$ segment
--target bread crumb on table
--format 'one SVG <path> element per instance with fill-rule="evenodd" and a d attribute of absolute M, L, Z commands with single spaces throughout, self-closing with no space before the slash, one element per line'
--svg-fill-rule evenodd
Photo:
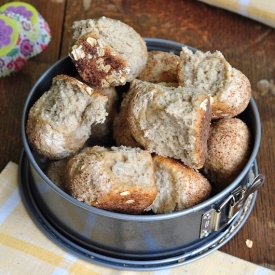
<path fill-rule="evenodd" d="M 248 239 L 246 241 L 246 245 L 248 248 L 252 248 L 253 245 L 253 241 Z"/>
<path fill-rule="evenodd" d="M 274 79 L 270 79 L 269 81 L 266 79 L 262 79 L 257 82 L 257 88 L 260 92 L 260 95 L 263 96 L 267 95 L 269 92 L 273 95 L 275 95 L 275 88 Z"/>

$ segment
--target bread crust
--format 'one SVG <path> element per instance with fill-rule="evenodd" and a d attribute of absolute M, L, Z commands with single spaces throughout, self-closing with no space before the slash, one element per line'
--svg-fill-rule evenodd
<path fill-rule="evenodd" d="M 140 149 L 121 146 L 108 148 L 95 146 L 86 149 L 74 157 L 70 159 L 66 167 L 66 180 L 67 188 L 73 197 L 89 205 L 110 211 L 133 214 L 137 214 L 141 213 L 156 199 L 157 189 L 155 182 L 154 170 L 152 158 L 149 152 Z"/>
<path fill-rule="evenodd" d="M 212 119 L 237 116 L 239 114 L 246 108 L 249 102 L 251 94 L 251 86 L 247 77 L 241 72 L 230 65 L 223 56 L 221 52 L 217 51 L 213 53 L 208 52 L 204 53 L 197 51 L 194 53 L 186 47 L 183 47 L 180 56 L 180 62 L 178 68 L 179 85 L 186 87 L 193 87 L 202 91 L 211 96 Z"/>
<path fill-rule="evenodd" d="M 196 169 L 202 168 L 205 160 L 207 141 L 209 132 L 211 116 L 210 100 L 208 95 L 197 92 L 181 87 L 168 87 L 139 80 L 135 80 L 131 84 L 130 90 L 126 96 L 126 100 L 129 100 L 128 107 L 128 121 L 131 133 L 135 140 L 147 150 L 153 153 L 181 160 L 185 164 Z"/>
<path fill-rule="evenodd" d="M 245 110 L 250 100 L 251 94 L 251 86 L 249 81 L 247 77 L 243 73 L 236 69 L 232 67 L 231 77 L 231 81 L 229 86 L 226 91 L 218 93 L 213 99 L 212 110 L 212 117 L 213 119 L 230 117 L 234 117 L 238 115 Z"/>
<path fill-rule="evenodd" d="M 210 183 L 203 175 L 183 164 L 170 158 L 154 155 L 153 158 L 156 178 L 156 182 L 158 189 L 158 193 L 156 199 L 148 209 L 158 214 L 171 213 L 171 212 L 183 210 L 189 208 L 198 204 L 209 198 L 212 189 Z"/>
<path fill-rule="evenodd" d="M 140 35 L 132 28 L 126 24 L 118 20 L 107 18 L 103 16 L 97 20 L 93 19 L 84 20 L 74 24 L 75 30 L 73 34 L 72 43 L 69 54 L 79 73 L 83 79 L 94 87 L 99 87 L 120 86 L 136 78 L 142 71 L 146 64 L 148 56 L 146 44 Z"/>
<path fill-rule="evenodd" d="M 50 159 L 60 159 L 68 157 L 79 151 L 89 137 L 91 132 L 91 125 L 104 122 L 107 115 L 106 108 L 107 97 L 97 92 L 85 84 L 72 77 L 64 75 L 58 75 L 53 80 L 51 88 L 40 97 L 32 107 L 29 112 L 26 128 L 26 132 L 29 142 L 34 149 L 44 156 Z"/>
<path fill-rule="evenodd" d="M 132 98 L 128 95 L 129 96 L 124 96 L 124 97 L 121 103 L 119 113 L 115 116 L 113 124 L 113 137 L 117 146 L 122 146 L 120 145 L 131 147 L 138 147 L 142 148 L 142 147 L 134 138 L 131 133 L 130 126 L 128 119 L 128 108 L 129 100 Z"/>
<path fill-rule="evenodd" d="M 205 163 L 202 171 L 209 180 L 215 189 L 215 193 L 219 192 L 231 184 L 245 166 L 249 158 L 251 151 L 251 132 L 245 123 L 238 118 L 224 118 L 216 121 L 211 124 L 207 148 L 207 154 Z"/>

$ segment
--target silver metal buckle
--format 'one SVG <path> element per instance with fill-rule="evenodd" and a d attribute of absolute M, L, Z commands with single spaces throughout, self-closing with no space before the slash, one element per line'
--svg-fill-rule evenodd
<path fill-rule="evenodd" d="M 260 188 L 264 182 L 265 178 L 264 174 L 259 174 L 253 181 L 250 186 L 246 187 L 239 186 L 233 191 L 231 193 L 217 208 L 213 208 L 208 211 L 202 215 L 200 233 L 200 238 L 207 237 L 211 232 L 220 230 L 229 224 L 235 217 L 243 207 L 248 197 Z M 228 211 L 225 212 L 224 210 L 228 205 Z"/>

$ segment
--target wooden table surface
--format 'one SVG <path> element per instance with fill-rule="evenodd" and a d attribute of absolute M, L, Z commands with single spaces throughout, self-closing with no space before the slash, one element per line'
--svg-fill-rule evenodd
<path fill-rule="evenodd" d="M 257 88 L 257 84 L 260 80 L 265 79 L 271 82 L 275 80 L 275 29 L 236 14 L 193 0 L 161 0 L 155 1 L 137 0 L 85 0 L 81 1 L 67 0 L 24 0 L 35 6 L 49 24 L 52 32 L 52 39 L 47 49 L 41 54 L 29 60 L 27 64 L 21 71 L 14 75 L 0 79 L 0 172 L 10 160 L 18 163 L 23 147 L 20 134 L 21 115 L 25 101 L 32 87 L 43 72 L 63 56 L 67 55 L 70 36 L 69 31 L 73 21 L 90 18 L 97 18 L 103 15 L 112 18 L 121 20 L 134 28 L 141 36 L 167 39 L 183 43 L 205 51 L 221 51 L 232 66 L 242 71 L 249 79 L 251 83 L 253 96 L 257 104 L 261 118 L 262 128 L 262 135 L 261 146 L 257 158 L 260 173 L 266 174 L 266 181 L 258 194 L 256 203 L 248 220 L 237 234 L 219 250 L 259 265 L 275 270 L 275 186 L 273 182 L 275 175 L 275 160 L 274 156 L 275 146 L 275 95 L 271 92 L 265 93 Z M 246 244 L 247 239 L 253 240 L 253 248 L 248 248 Z M 0 5 L 5 3 L 10 1 L 1 1 Z"/>

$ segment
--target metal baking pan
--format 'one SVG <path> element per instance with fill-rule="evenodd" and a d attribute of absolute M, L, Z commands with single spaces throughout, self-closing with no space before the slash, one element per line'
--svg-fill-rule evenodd
<path fill-rule="evenodd" d="M 157 260 L 150 260 L 146 259 L 140 260 L 133 259 L 129 260 L 121 258 L 116 258 L 97 253 L 90 248 L 87 248 L 80 243 L 79 243 L 77 239 L 72 239 L 57 228 L 44 213 L 37 204 L 35 196 L 32 192 L 31 187 L 33 180 L 30 170 L 29 162 L 26 154 L 23 150 L 19 166 L 19 175 L 20 179 L 19 184 L 20 193 L 24 204 L 28 212 L 33 220 L 46 236 L 51 240 L 64 249 L 77 256 L 89 262 L 94 263 L 113 268 L 127 270 L 138 270 L 142 271 L 149 270 L 157 270 L 175 267 L 195 261 L 209 254 L 218 249 L 230 240 L 234 236 L 237 234 L 248 218 L 254 206 L 258 192 L 253 193 L 246 203 L 244 207 L 230 224 L 219 231 L 219 233 L 206 240 L 204 244 L 197 242 L 195 245 L 188 247 L 178 255 Z M 251 173 L 256 174 L 258 173 L 257 164 L 255 160 L 252 167 Z"/>
<path fill-rule="evenodd" d="M 32 207 L 27 206 L 31 203 L 26 203 L 27 207 L 39 212 L 41 217 L 47 221 L 48 225 L 67 241 L 86 251 L 90 251 L 105 260 L 95 262 L 120 268 L 128 262 L 128 269 L 135 269 L 154 268 L 159 268 L 173 265 L 175 260 L 178 264 L 186 263 L 185 258 L 189 253 L 189 260 L 193 260 L 199 257 L 190 257 L 190 255 L 205 254 L 203 250 L 209 250 L 234 224 L 246 207 L 247 202 L 239 203 L 242 196 L 257 190 L 264 180 L 263 176 L 258 174 L 256 166 L 256 157 L 259 149 L 261 136 L 261 125 L 257 105 L 252 97 L 246 110 L 239 117 L 246 122 L 252 133 L 253 139 L 253 146 L 251 155 L 246 165 L 239 175 L 226 189 L 202 203 L 185 210 L 168 214 L 158 214 L 132 215 L 115 213 L 92 207 L 76 200 L 58 188 L 43 172 L 44 166 L 43 158 L 33 151 L 28 143 L 25 131 L 27 116 L 31 107 L 40 96 L 50 88 L 53 77 L 61 73 L 73 76 L 77 75 L 75 68 L 69 57 L 66 56 L 51 67 L 41 76 L 30 92 L 24 107 L 22 121 L 22 136 L 24 148 L 24 156 L 20 166 L 21 184 L 23 190 L 27 187 L 29 192 L 22 192 L 25 197 L 25 202 L 32 200 Z M 151 38 L 145 38 L 148 50 L 159 50 L 179 53 L 184 45 L 179 43 L 166 40 Z M 255 201 L 256 193 L 253 194 L 253 202 L 250 206 L 250 212 Z M 226 238 L 221 243 L 227 242 L 231 238 Z M 250 190 L 249 185 L 257 186 Z M 195 48 L 189 47 L 193 52 Z"/>

